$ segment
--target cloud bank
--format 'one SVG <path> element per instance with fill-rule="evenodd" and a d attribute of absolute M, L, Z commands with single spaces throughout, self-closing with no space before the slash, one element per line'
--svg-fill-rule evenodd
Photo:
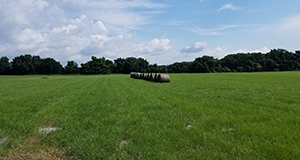
<path fill-rule="evenodd" d="M 42 0 L 20 0 L 16 1 L 1 1 L 0 12 L 0 17 L 2 20 L 0 23 L 0 51 L 12 58 L 21 54 L 27 53 L 44 57 L 52 57 L 62 62 L 69 60 L 74 60 L 80 63 L 89 60 L 92 55 L 101 57 L 114 58 L 131 56 L 148 58 L 152 55 L 163 54 L 171 48 L 170 41 L 168 38 L 156 38 L 148 42 L 136 36 L 132 36 L 131 32 L 147 22 L 151 18 L 149 13 L 137 12 L 131 11 L 136 8 L 151 10 L 155 10 L 166 7 L 164 5 L 151 2 L 147 0 L 131 0 L 130 2 L 122 0 L 109 0 L 105 1 L 89 0 L 78 1 L 76 0 L 50 1 Z"/>
<path fill-rule="evenodd" d="M 91 56 L 104 57 L 113 60 L 120 57 L 124 58 L 129 57 L 139 57 L 147 59 L 150 63 L 167 64 L 184 61 L 191 61 L 204 55 L 208 55 L 220 58 L 229 53 L 228 49 L 229 43 L 223 42 L 209 49 L 208 42 L 199 42 L 202 41 L 207 41 L 204 37 L 213 41 L 211 37 L 222 35 L 225 36 L 245 26 L 238 23 L 233 23 L 229 25 L 217 23 L 209 26 L 199 27 L 201 24 L 189 25 L 194 21 L 183 19 L 175 19 L 171 21 L 164 19 L 154 20 L 154 17 L 169 10 L 168 6 L 157 1 L 147 0 L 53 0 L 0 0 L 0 52 L 1 56 L 7 56 L 11 59 L 22 54 L 26 54 L 39 55 L 44 58 L 51 57 L 59 61 L 64 65 L 68 60 L 73 60 L 80 64 L 89 61 Z M 294 36 L 299 37 L 299 15 L 284 19 L 278 23 L 271 25 L 268 30 L 289 36 Z M 185 31 L 197 33 L 187 42 L 183 42 L 182 40 L 186 33 L 179 33 L 177 36 L 171 35 L 172 38 L 167 37 L 168 32 L 163 33 L 169 29 L 174 33 Z M 219 9 L 219 12 L 226 10 L 235 10 L 239 8 L 231 4 L 226 4 Z M 152 36 L 152 29 L 156 27 L 160 30 L 163 30 L 160 35 Z M 199 0 L 200 5 L 206 5 L 210 1 L 205 1 Z M 170 22 L 163 26 L 168 29 L 164 29 L 158 23 Z M 149 37 L 143 35 L 146 31 Z M 183 24 L 188 26 L 184 30 Z M 185 47 L 186 43 L 192 45 Z M 215 11 L 214 7 L 210 10 Z M 147 37 L 146 40 L 141 36 Z"/>

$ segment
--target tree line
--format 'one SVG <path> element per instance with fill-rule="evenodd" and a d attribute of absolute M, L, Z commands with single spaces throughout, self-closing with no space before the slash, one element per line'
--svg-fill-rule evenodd
<path fill-rule="evenodd" d="M 92 56 L 90 61 L 83 63 L 79 67 L 77 63 L 73 61 L 68 61 L 66 66 L 62 66 L 61 63 L 51 58 L 42 58 L 39 56 L 34 56 L 27 54 L 15 57 L 10 63 L 9 60 L 6 56 L 2 56 L 0 62 L 0 75 L 17 75 L 40 74 L 103 74 L 120 73 L 127 74 L 131 72 L 178 73 L 200 73 L 223 72 L 250 72 L 273 71 L 287 71 L 300 70 L 300 51 L 291 52 L 283 49 L 274 49 L 265 54 L 259 53 L 240 53 L 228 55 L 221 59 L 217 59 L 210 56 L 204 56 L 196 58 L 193 62 L 177 62 L 170 65 L 163 65 L 151 64 L 146 60 L 142 58 L 136 58 L 132 57 L 124 58 L 118 58 L 113 61 L 107 59 L 103 57 L 99 58 Z"/>

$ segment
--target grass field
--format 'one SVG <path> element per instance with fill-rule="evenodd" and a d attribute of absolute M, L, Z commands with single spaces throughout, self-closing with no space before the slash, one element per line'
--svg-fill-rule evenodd
<path fill-rule="evenodd" d="M 129 75 L 61 76 L 0 76 L 0 159 L 32 159 L 36 158 L 49 159 L 179 159 L 300 159 L 300 72 L 272 72 L 268 73 L 225 73 L 203 74 L 170 74 L 171 83 L 157 83 L 129 78 Z M 40 133 L 39 128 L 56 127 L 58 130 L 46 134 Z"/>

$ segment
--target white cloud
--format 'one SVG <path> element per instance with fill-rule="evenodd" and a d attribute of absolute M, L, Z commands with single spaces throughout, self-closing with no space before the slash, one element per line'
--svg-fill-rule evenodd
<path fill-rule="evenodd" d="M 42 34 L 31 29 L 27 29 L 23 30 L 19 36 L 17 38 L 18 41 L 21 42 L 30 42 L 32 41 L 34 43 L 40 43 L 45 41 L 45 37 Z"/>
<path fill-rule="evenodd" d="M 185 61 L 190 62 L 194 60 L 195 60 L 195 58 L 201 57 L 205 55 L 215 57 L 213 58 L 218 58 L 218 59 L 222 58 L 228 54 L 228 50 L 226 46 L 222 46 L 211 49 L 207 47 L 207 44 L 205 44 L 205 48 L 200 52 L 174 52 L 172 56 L 170 56 L 173 64 L 173 62 L 180 62 Z M 203 43 L 199 43 L 198 45 L 202 44 L 203 46 Z"/>
<path fill-rule="evenodd" d="M 70 0 L 64 0 L 63 3 L 59 3 L 60 6 L 64 8 L 69 8 L 64 11 L 68 14 L 75 15 L 73 14 L 84 12 L 84 14 L 93 19 L 101 20 L 110 30 L 115 32 L 122 33 L 127 32 L 131 30 L 136 29 L 140 26 L 149 23 L 149 17 L 153 14 L 157 14 L 156 10 L 167 6 L 158 3 L 154 3 L 148 0 L 105 0 L 107 1 L 89 0 L 78 1 Z M 148 9 L 147 11 L 139 13 L 132 11 L 137 8 L 142 9 Z"/>
<path fill-rule="evenodd" d="M 104 22 L 101 22 L 100 20 L 95 23 L 95 24 L 99 29 L 100 31 L 104 32 L 108 32 L 108 30 L 103 23 Z"/>
<path fill-rule="evenodd" d="M 126 57 L 130 56 L 139 57 L 156 57 L 167 53 L 172 47 L 168 38 L 156 38 L 151 41 L 146 41 L 136 36 L 129 34 L 140 26 L 150 22 L 152 15 L 160 13 L 159 10 L 167 6 L 147 0 L 108 0 L 104 1 L 92 0 L 65 0 L 61 1 L 57 0 L 52 1 L 46 0 L 16 0 L 14 1 L 6 1 L 0 5 L 0 51 L 10 57 L 11 59 L 21 54 L 29 53 L 33 55 L 39 55 L 43 57 L 51 57 L 63 63 L 69 60 L 74 60 L 80 63 L 85 62 L 90 59 L 91 55 L 113 59 L 120 57 Z M 146 11 L 135 11 L 135 9 L 141 9 Z M 155 59 L 151 58 L 154 63 Z"/>
<path fill-rule="evenodd" d="M 101 57 L 105 57 L 110 59 L 114 59 L 120 57 L 140 57 L 151 58 L 153 56 L 163 55 L 164 54 L 172 48 L 170 45 L 170 40 L 166 38 L 158 39 L 153 39 L 153 40 L 149 42 L 145 42 L 145 41 L 136 37 L 129 35 L 128 36 L 120 35 L 112 37 L 108 37 L 107 35 L 93 35 L 90 37 L 91 43 L 80 52 L 83 55 L 89 56 L 93 55 Z"/>
<path fill-rule="evenodd" d="M 246 25 L 221 25 L 223 26 L 219 26 L 215 28 L 207 29 L 196 27 L 192 29 L 191 30 L 191 31 L 200 35 L 210 36 L 214 36 L 219 35 L 227 34 L 229 33 L 224 33 L 225 30 L 230 30 L 228 29 L 243 27 L 248 26 Z"/>
<path fill-rule="evenodd" d="M 64 31 L 68 34 L 69 32 L 78 28 L 76 25 L 73 25 L 69 24 L 71 25 L 60 27 L 62 28 L 54 28 L 51 30 L 55 33 L 58 33 Z"/>
<path fill-rule="evenodd" d="M 154 39 L 151 41 L 149 46 L 148 47 L 148 52 L 162 52 L 171 48 L 170 44 L 170 40 L 166 38 L 162 38 L 164 39 Z"/>
<path fill-rule="evenodd" d="M 170 64 L 179 61 L 191 61 L 198 57 L 205 55 L 213 56 L 218 58 L 226 54 L 228 49 L 224 46 L 213 49 L 208 49 L 206 43 L 198 42 L 183 49 L 174 47 L 171 40 L 167 37 L 159 38 L 154 37 L 150 40 L 145 40 L 135 35 L 133 31 L 143 25 L 151 22 L 151 11 L 155 12 L 165 6 L 148 0 L 109 0 L 105 1 L 87 0 L 66 0 L 60 1 L 56 0 L 52 1 L 44 0 L 18 0 L 14 1 L 8 1 L 0 6 L 0 19 L 4 19 L 0 23 L 0 51 L 12 58 L 21 54 L 29 53 L 33 55 L 39 55 L 42 57 L 51 57 L 59 61 L 64 64 L 69 60 L 73 60 L 80 64 L 89 60 L 91 56 L 104 57 L 113 60 L 120 57 L 124 58 L 129 57 L 141 57 L 147 59 L 150 63 L 165 64 Z M 225 25 L 210 29 L 195 28 L 194 32 L 203 35 L 221 35 L 223 31 L 233 28 L 241 27 L 241 25 Z M 135 9 L 146 9 L 146 11 L 136 12 Z"/>
<path fill-rule="evenodd" d="M 266 47 L 262 47 L 264 48 L 254 50 L 242 49 L 238 49 L 240 50 L 233 51 L 233 53 L 260 53 L 258 52 L 262 53 L 266 53 L 270 51 L 270 49 Z"/>
<path fill-rule="evenodd" d="M 95 0 L 63 0 L 63 2 L 67 5 L 71 5 L 75 7 L 82 6 L 82 5 L 93 9 L 98 8 L 102 8 L 100 9 L 106 8 L 109 10 L 115 9 L 119 9 L 138 8 L 161 8 L 165 7 L 165 5 L 156 3 L 153 3 L 147 0 L 132 0 L 128 1 L 124 0 L 107 0 L 103 1 Z"/>
<path fill-rule="evenodd" d="M 195 53 L 203 51 L 206 46 L 206 43 L 200 42 L 196 42 L 196 43 L 190 46 L 186 47 L 181 50 L 182 53 Z"/>
<path fill-rule="evenodd" d="M 203 55 L 207 55 L 212 56 L 215 58 L 221 59 L 222 58 L 228 54 L 229 54 L 228 51 L 227 47 L 225 45 L 223 46 L 217 47 L 214 49 L 208 49 L 203 52 Z"/>
<path fill-rule="evenodd" d="M 219 12 L 223 10 L 236 10 L 240 8 L 236 7 L 232 4 L 227 4 L 223 6 L 217 11 Z"/>

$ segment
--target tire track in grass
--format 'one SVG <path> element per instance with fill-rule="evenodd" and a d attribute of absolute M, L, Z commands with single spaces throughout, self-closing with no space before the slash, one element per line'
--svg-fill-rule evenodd
<path fill-rule="evenodd" d="M 53 104 L 49 104 L 48 102 L 45 102 L 48 98 L 54 96 L 52 97 L 57 98 L 57 93 L 60 97 L 58 88 L 71 86 L 75 83 L 78 83 L 76 82 L 72 83 L 68 83 L 70 84 L 62 83 L 62 85 L 61 85 L 50 88 L 47 89 L 42 92 L 39 91 L 34 94 L 31 94 L 31 95 L 28 101 L 33 101 L 37 103 L 34 103 L 22 102 L 24 106 L 31 110 L 30 111 L 26 117 L 26 121 L 22 121 L 20 125 L 24 125 L 27 127 L 31 128 L 36 125 L 33 124 L 37 122 L 40 121 L 37 119 L 43 119 L 35 115 L 43 112 L 36 112 L 39 110 L 45 110 L 48 108 L 52 107 Z M 56 150 L 54 154 L 50 153 L 55 148 L 51 149 L 39 143 L 31 143 L 31 141 L 24 141 L 24 143 L 22 139 L 24 138 L 19 138 L 12 135 L 17 135 L 17 137 L 19 133 L 17 132 L 18 133 L 10 134 L 10 138 L 11 142 L 14 139 L 20 139 L 17 141 L 22 141 L 21 150 L 20 150 L 14 154 L 9 155 L 8 159 L 12 158 L 13 159 L 17 157 L 22 158 L 25 154 L 27 158 L 33 155 L 33 159 L 35 157 L 40 154 L 45 152 L 46 151 L 50 155 L 57 156 L 56 152 Z M 32 140 L 33 139 L 39 139 L 38 137 L 34 136 L 32 132 L 29 132 L 24 134 L 25 138 L 30 136 Z M 34 151 L 32 152 L 30 148 L 40 146 L 42 145 L 43 146 L 40 150 Z M 50 156 L 50 160 L 54 157 Z M 36 108 L 32 110 L 32 107 Z M 23 115 L 24 113 L 24 108 L 23 110 Z M 44 115 L 48 114 L 50 113 L 44 113 L 46 114 Z M 20 118 L 20 116 L 17 117 Z M 26 144 L 29 143 L 31 144 Z"/>
<path fill-rule="evenodd" d="M 90 76 L 82 82 L 84 84 L 76 88 L 76 91 L 72 90 L 69 96 L 67 96 L 67 99 L 60 104 L 64 106 L 64 115 L 59 117 L 59 123 L 62 129 L 60 134 L 57 138 L 63 140 L 55 142 L 52 139 L 52 143 L 64 143 L 71 148 L 67 149 L 69 153 L 76 154 L 73 156 L 78 156 L 83 158 L 87 156 L 86 154 L 90 153 L 95 154 L 92 152 L 87 151 L 89 147 L 93 146 L 96 148 L 100 148 L 93 143 L 89 143 L 89 140 L 93 137 L 94 131 L 97 131 L 97 121 L 99 120 L 97 116 L 97 112 L 100 108 L 104 108 L 101 106 L 102 102 L 98 99 L 102 99 L 101 95 L 103 85 L 107 80 L 106 76 Z"/>

